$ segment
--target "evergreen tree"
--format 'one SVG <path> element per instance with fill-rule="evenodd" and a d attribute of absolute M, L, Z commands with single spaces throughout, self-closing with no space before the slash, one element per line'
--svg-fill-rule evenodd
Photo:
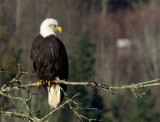
<path fill-rule="evenodd" d="M 91 81 L 93 76 L 94 76 L 94 63 L 95 59 L 94 55 L 95 55 L 94 45 L 92 41 L 88 38 L 86 34 L 85 34 L 81 36 L 76 40 L 75 41 L 75 47 L 71 53 L 70 52 L 69 59 L 69 68 L 70 66 L 69 75 L 69 79 L 72 81 Z M 72 95 L 78 92 L 80 92 L 81 96 L 83 96 L 82 99 L 85 100 L 85 98 L 88 102 L 88 98 L 89 96 L 85 95 L 89 92 L 83 87 L 74 87 L 72 88 L 74 89 L 70 90 Z M 87 106 L 87 103 L 86 104 Z"/>
<path fill-rule="evenodd" d="M 72 81 L 91 81 L 94 75 L 94 70 L 95 52 L 95 46 L 92 40 L 91 41 L 87 35 L 88 34 L 83 34 L 77 38 L 74 43 L 74 47 L 72 51 L 73 52 L 70 52 L 68 56 L 69 60 L 69 80 Z M 77 111 L 84 115 L 89 117 L 88 111 L 87 108 L 90 107 L 91 103 L 91 97 L 89 89 L 88 89 L 83 86 L 77 86 L 79 87 L 72 86 L 68 86 L 68 90 L 67 93 L 71 96 L 75 95 L 76 93 L 80 93 L 79 97 L 77 97 L 78 101 L 80 104 L 82 108 L 83 109 L 78 109 Z M 67 118 L 73 118 L 72 115 L 75 116 L 72 114 L 71 116 L 68 112 Z M 65 111 L 69 111 L 67 107 L 67 110 L 62 110 Z M 62 119 L 61 117 L 61 121 L 63 121 Z M 68 121 L 70 121 L 69 119 Z M 68 117 L 69 116 L 71 117 Z M 73 122 L 73 119 L 72 120 Z"/>
<path fill-rule="evenodd" d="M 90 38 L 85 34 L 81 36 L 80 35 L 76 41 L 75 39 L 75 47 L 71 53 L 70 52 L 69 58 L 70 73 L 69 77 L 70 75 L 70 80 L 77 81 L 86 81 L 91 80 L 94 75 L 94 63 L 95 59 L 94 54 L 95 56 L 95 50 L 94 46 L 95 46 L 92 40 L 88 39 Z"/>

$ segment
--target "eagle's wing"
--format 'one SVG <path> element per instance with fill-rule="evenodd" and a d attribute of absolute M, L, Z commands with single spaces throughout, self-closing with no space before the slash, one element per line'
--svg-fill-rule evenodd
<path fill-rule="evenodd" d="M 54 41 L 50 41 L 49 43 L 51 51 L 50 49 L 50 51 L 52 55 L 53 59 L 55 62 L 54 61 L 55 70 L 57 71 L 57 75 L 60 79 L 65 80 L 63 79 L 68 80 L 68 60 L 66 52 L 66 50 L 63 44 L 59 39 L 55 37 L 55 40 Z"/>
<path fill-rule="evenodd" d="M 37 69 L 35 62 L 36 64 L 36 61 L 38 58 L 40 51 L 43 39 L 40 35 L 36 37 L 33 42 L 31 50 L 30 57 L 33 62 L 33 66 L 36 73 Z"/>
<path fill-rule="evenodd" d="M 49 53 L 51 53 L 52 57 L 54 61 L 54 66 L 56 73 L 56 77 L 59 77 L 59 79 L 64 80 L 68 80 L 68 60 L 66 52 L 66 50 L 63 44 L 59 39 L 55 37 L 55 38 L 54 42 L 53 40 L 49 41 L 50 50 Z M 60 86 L 62 87 L 65 92 L 67 89 L 67 85 L 61 84 Z M 64 95 L 65 94 L 61 93 L 61 102 L 62 100 Z"/>

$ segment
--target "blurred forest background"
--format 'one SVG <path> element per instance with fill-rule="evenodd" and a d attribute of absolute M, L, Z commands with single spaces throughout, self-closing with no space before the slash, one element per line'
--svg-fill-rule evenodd
<path fill-rule="evenodd" d="M 160 0 L 0 0 L 0 68 L 8 68 L 14 73 L 8 74 L 0 73 L 0 85 L 2 85 L 15 76 L 13 64 L 16 60 L 20 61 L 23 70 L 34 73 L 29 55 L 33 39 L 39 34 L 40 24 L 46 18 L 56 18 L 63 30 L 58 36 L 63 42 L 66 48 L 68 54 L 70 71 L 69 76 L 69 81 L 92 81 L 94 76 L 95 81 L 101 83 L 106 83 L 114 86 L 135 83 L 158 78 L 160 75 Z M 81 103 L 83 109 L 78 111 L 88 117 L 93 118 L 97 118 L 102 120 L 111 122 L 126 121 L 134 122 L 143 121 L 160 121 L 160 94 L 160 88 L 158 87 L 151 88 L 151 92 L 145 96 L 140 100 L 135 98 L 130 91 L 118 91 L 113 95 L 104 91 L 86 87 L 74 86 L 69 86 L 67 92 L 70 97 L 76 93 L 80 92 L 80 96 L 76 99 Z M 33 97 L 30 107 L 34 109 L 38 109 L 41 108 L 37 115 L 41 116 L 45 113 L 49 112 L 50 110 L 47 100 L 47 94 L 43 87 L 41 87 L 34 89 L 38 94 Z M 68 106 L 64 106 L 66 107 L 60 110 L 50 118 L 51 121 L 66 122 L 77 121 L 77 119 Z M 20 118 L 0 117 L 1 122 L 17 121 L 22 121 Z M 14 104 L 18 104 L 1 97 L 0 102 Z M 24 108 L 19 103 L 19 108 L 14 110 L 19 111 Z M 87 108 L 98 108 L 95 110 Z M 22 92 L 21 95 L 25 95 Z"/>

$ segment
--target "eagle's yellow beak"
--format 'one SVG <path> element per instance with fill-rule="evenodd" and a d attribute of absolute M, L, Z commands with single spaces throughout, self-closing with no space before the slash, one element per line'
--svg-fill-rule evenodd
<path fill-rule="evenodd" d="M 59 26 L 57 26 L 56 29 L 61 33 L 62 32 L 62 28 Z"/>

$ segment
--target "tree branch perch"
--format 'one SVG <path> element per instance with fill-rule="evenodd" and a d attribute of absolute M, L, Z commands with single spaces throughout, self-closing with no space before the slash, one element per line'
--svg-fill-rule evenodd
<path fill-rule="evenodd" d="M 16 77 L 7 83 L 9 84 L 4 84 L 0 89 L 0 95 L 9 99 L 12 99 L 16 101 L 19 101 L 24 104 L 25 108 L 25 109 L 27 112 L 27 114 L 25 114 L 14 112 L 2 110 L 0 110 L 0 115 L 7 116 L 9 116 L 21 118 L 27 120 L 36 121 L 40 122 L 48 120 L 51 115 L 55 112 L 61 108 L 63 108 L 67 103 L 71 109 L 72 108 L 71 103 L 71 102 L 78 107 L 80 106 L 72 99 L 78 95 L 75 95 L 71 98 L 70 99 L 66 93 L 65 94 L 67 100 L 63 103 L 57 108 L 51 111 L 46 115 L 44 117 L 40 118 L 37 117 L 32 115 L 32 112 L 30 112 L 29 104 L 28 104 L 32 99 L 32 94 L 30 90 L 31 87 L 37 87 L 40 85 L 48 85 L 48 83 L 44 82 L 42 82 L 38 85 L 36 82 L 32 83 L 30 80 L 30 83 L 26 84 L 25 85 L 23 80 L 22 82 L 23 77 L 29 77 L 29 73 L 27 72 L 22 71 L 20 64 L 18 64 L 17 73 Z M 138 98 L 141 98 L 144 93 L 140 94 L 137 91 L 138 89 L 143 88 L 156 86 L 160 86 L 160 78 L 152 80 L 143 82 L 135 83 L 127 85 L 119 86 L 110 86 L 106 83 L 99 83 L 94 81 L 90 82 L 75 82 L 62 80 L 58 80 L 50 81 L 51 84 L 62 84 L 76 86 L 82 86 L 95 88 L 107 91 L 112 93 L 113 91 L 120 90 L 130 89 L 134 95 Z M 16 97 L 12 95 L 10 95 L 10 92 L 21 90 L 23 89 L 27 90 L 29 97 L 27 98 L 20 97 Z M 86 117 L 80 114 L 75 110 L 72 110 L 73 112 L 80 120 L 83 119 L 90 121 L 95 120 Z M 16 82 L 16 86 L 11 84 L 15 84 Z M 6 70 L 4 70 L 5 72 L 6 74 Z M 36 75 L 31 75 L 34 76 Z"/>

